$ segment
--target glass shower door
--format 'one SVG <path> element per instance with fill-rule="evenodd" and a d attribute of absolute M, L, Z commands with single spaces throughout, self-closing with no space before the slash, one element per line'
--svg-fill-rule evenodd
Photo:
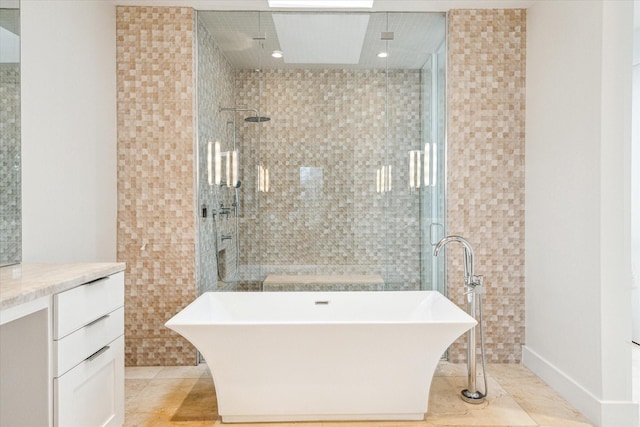
<path fill-rule="evenodd" d="M 438 241 L 446 235 L 445 176 L 445 141 L 445 44 L 443 39 L 441 44 L 437 51 L 430 56 L 421 71 L 422 117 L 422 137 L 425 174 L 425 184 L 420 195 L 421 262 L 421 290 L 436 290 L 444 294 L 446 293 L 445 278 L 446 265 L 444 256 L 438 257 L 434 256 L 433 251 Z"/>

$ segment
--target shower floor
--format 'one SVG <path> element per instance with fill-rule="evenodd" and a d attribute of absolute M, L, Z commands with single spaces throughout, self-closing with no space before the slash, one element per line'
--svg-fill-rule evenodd
<path fill-rule="evenodd" d="M 478 405 L 466 405 L 457 395 L 466 385 L 466 366 L 441 361 L 432 384 L 429 411 L 424 421 L 400 422 L 321 422 L 278 424 L 250 424 L 257 427 L 386 427 L 423 427 L 502 426 L 589 427 L 593 425 L 575 409 L 529 370 L 521 365 L 505 364 L 491 364 L 487 366 L 489 389 L 489 397 L 485 403 Z M 199 366 L 177 367 L 128 367 L 125 374 L 125 426 L 149 427 L 178 426 L 198 427 L 213 426 L 241 426 L 237 424 L 222 424 L 219 418 L 214 397 L 215 392 L 211 376 L 205 364 Z"/>

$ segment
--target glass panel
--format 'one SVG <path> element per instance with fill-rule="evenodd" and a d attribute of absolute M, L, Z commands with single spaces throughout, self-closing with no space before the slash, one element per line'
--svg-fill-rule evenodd
<path fill-rule="evenodd" d="M 444 221 L 444 14 L 276 12 L 198 12 L 198 88 L 200 204 L 208 213 L 201 220 L 199 270 L 199 290 L 261 290 L 264 279 L 278 275 L 330 276 L 334 283 L 312 279 L 294 289 L 373 290 L 442 289 L 442 260 L 433 260 L 429 231 Z M 422 174 L 419 188 L 410 188 L 409 162 L 412 151 Z M 235 169 L 229 155 L 236 147 L 240 188 L 227 185 Z M 424 182 L 426 167 L 434 175 L 431 182 Z M 223 177 L 215 174 L 217 169 L 223 170 Z M 432 151 L 425 157 L 425 147 Z M 276 283 L 274 289 L 285 290 Z"/>
<path fill-rule="evenodd" d="M 424 183 L 426 184 L 420 197 L 421 260 L 422 264 L 421 281 L 423 290 L 437 290 L 445 294 L 445 257 L 433 257 L 433 250 L 438 241 L 445 236 L 445 188 L 446 183 L 445 166 L 445 78 L 445 44 L 443 39 L 440 46 L 429 58 L 422 69 L 422 99 L 423 111 L 422 144 L 424 155 Z"/>
<path fill-rule="evenodd" d="M 20 137 L 21 133 L 20 122 L 20 23 L 19 2 L 3 0 L 0 4 L 0 100 L 2 104 L 0 111 L 0 266 L 19 263 L 21 259 L 22 238 L 21 211 L 21 152 Z"/>

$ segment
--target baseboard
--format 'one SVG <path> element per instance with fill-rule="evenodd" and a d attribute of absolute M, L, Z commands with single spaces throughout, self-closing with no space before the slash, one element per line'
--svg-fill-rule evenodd
<path fill-rule="evenodd" d="M 553 365 L 527 346 L 523 346 L 522 363 L 550 386 L 598 427 L 640 426 L 638 404 L 631 402 L 603 401 L 599 399 L 559 369 Z"/>

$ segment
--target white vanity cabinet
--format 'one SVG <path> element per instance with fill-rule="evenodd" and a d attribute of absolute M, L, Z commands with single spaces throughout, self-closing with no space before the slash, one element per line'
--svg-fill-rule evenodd
<path fill-rule="evenodd" d="M 74 264 L 23 264 L 0 268 L 0 426 L 15 427 L 89 427 L 122 426 L 124 422 L 124 269 L 125 263 L 78 263 Z"/>
<path fill-rule="evenodd" d="M 82 285 L 53 296 L 53 400 L 54 427 L 121 426 L 124 421 L 124 273 L 120 272 Z"/>

